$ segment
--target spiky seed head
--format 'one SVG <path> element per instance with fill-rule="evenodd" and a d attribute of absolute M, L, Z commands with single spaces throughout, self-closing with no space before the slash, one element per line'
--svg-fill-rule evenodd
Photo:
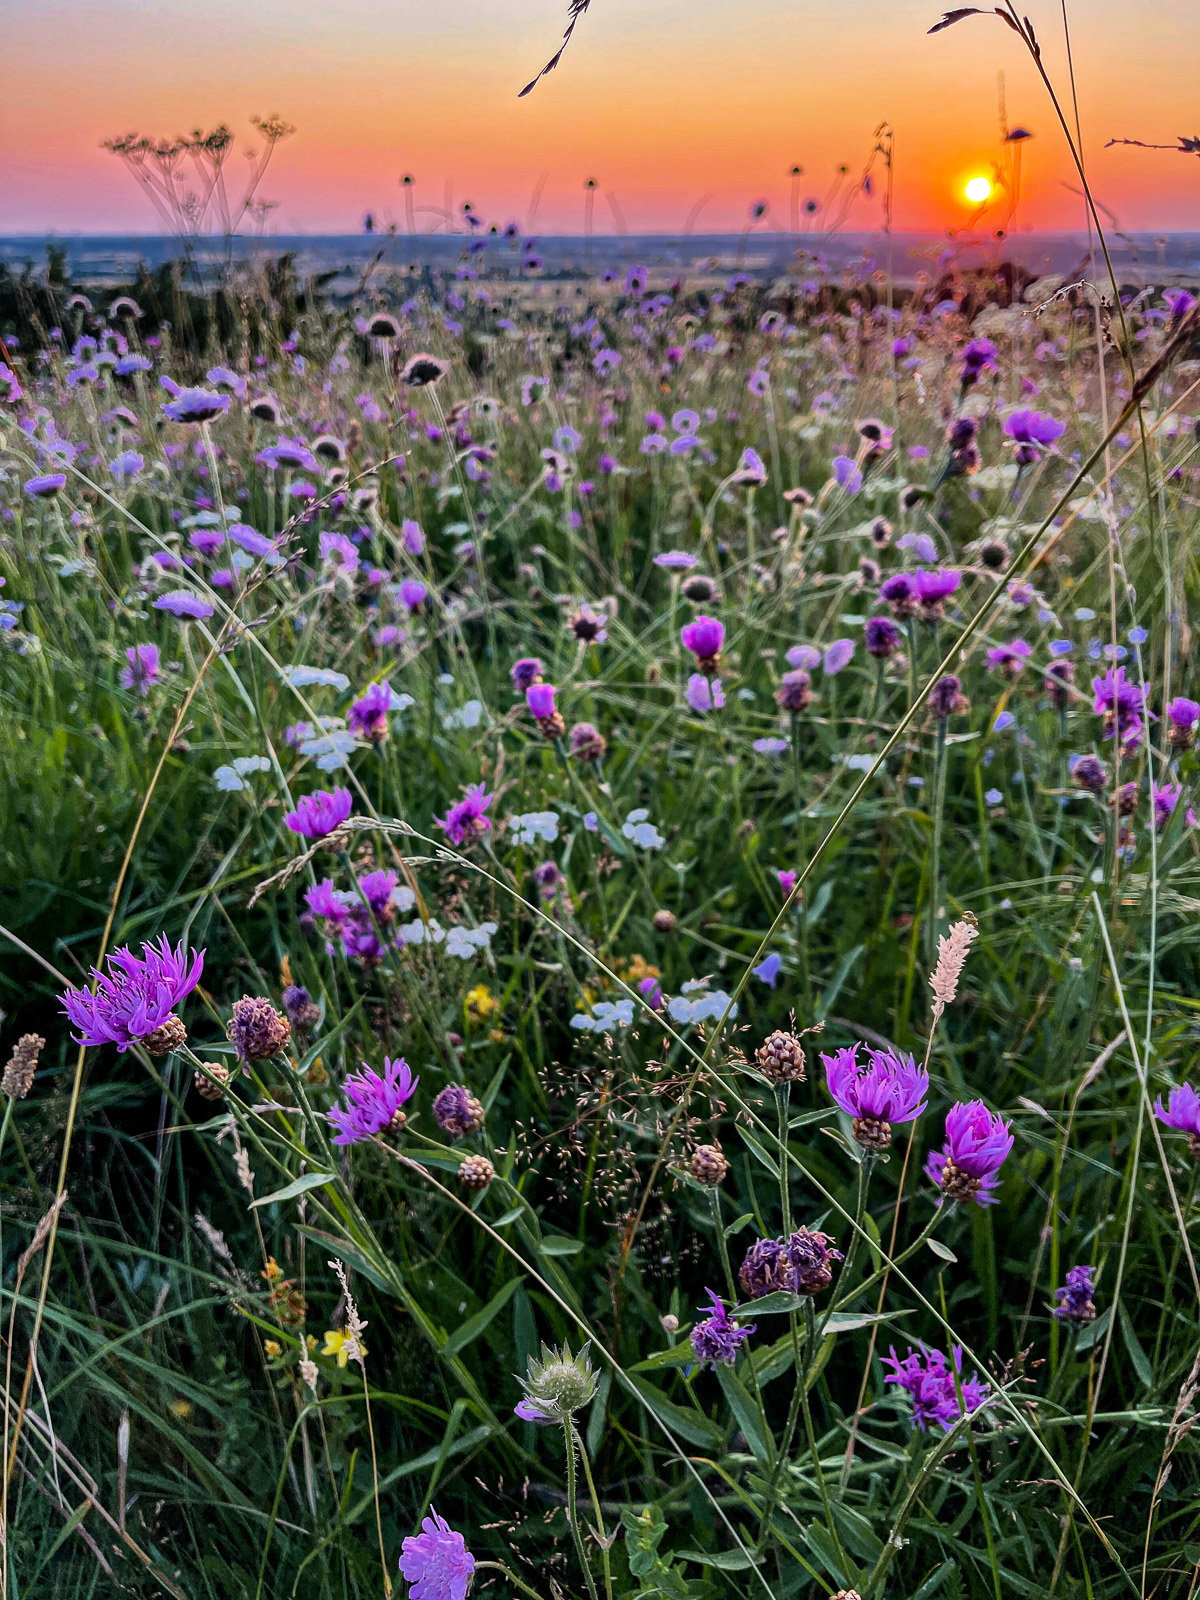
<path fill-rule="evenodd" d="M 573 1355 L 567 1343 L 558 1350 L 543 1344 L 541 1358 L 531 1358 L 523 1384 L 529 1397 L 543 1410 L 558 1419 L 562 1420 L 591 1403 L 596 1391 L 597 1377 L 589 1358 L 589 1344 L 585 1344 L 577 1354 Z"/>

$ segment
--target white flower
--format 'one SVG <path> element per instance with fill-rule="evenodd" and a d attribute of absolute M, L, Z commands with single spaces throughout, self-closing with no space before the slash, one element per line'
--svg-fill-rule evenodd
<path fill-rule="evenodd" d="M 300 688 L 315 685 L 328 686 L 343 692 L 350 687 L 350 679 L 344 674 L 334 670 L 302 665 L 294 665 L 284 669 L 284 677 L 293 688 Z"/>
<path fill-rule="evenodd" d="M 498 929 L 498 924 L 490 921 L 475 928 L 470 928 L 460 925 L 455 925 L 448 930 L 445 936 L 445 948 L 447 953 L 464 960 L 469 959 L 479 950 L 487 949 L 492 937 Z"/>
<path fill-rule="evenodd" d="M 478 726 L 484 714 L 484 707 L 481 701 L 474 699 L 468 701 L 459 709 L 445 714 L 442 719 L 442 728 L 447 729 L 461 728 L 468 729 Z"/>
<path fill-rule="evenodd" d="M 319 770 L 329 772 L 347 765 L 349 756 L 358 746 L 355 736 L 346 729 L 333 727 L 322 734 L 311 736 L 301 741 L 298 747 L 301 753 L 312 758 Z"/>
<path fill-rule="evenodd" d="M 644 808 L 638 808 L 629 812 L 622 828 L 622 834 L 643 849 L 660 849 L 665 842 L 654 824 L 647 821 L 650 812 Z"/>
<path fill-rule="evenodd" d="M 216 769 L 213 775 L 218 791 L 233 792 L 244 790 L 246 786 L 243 779 L 251 773 L 269 771 L 271 765 L 268 758 L 260 756 L 236 758 L 232 764 L 224 765 Z"/>
<path fill-rule="evenodd" d="M 552 810 L 518 815 L 508 818 L 510 830 L 516 835 L 516 842 L 526 846 L 533 845 L 539 838 L 550 844 L 558 838 L 558 816 Z"/>
<path fill-rule="evenodd" d="M 682 986 L 685 993 L 671 999 L 667 1003 L 667 1011 L 672 1020 L 681 1025 L 689 1025 L 708 1019 L 719 1020 L 725 1016 L 728 1007 L 730 1021 L 736 1017 L 738 1009 L 736 1003 L 730 1008 L 730 995 L 720 990 L 700 993 L 693 999 L 686 998 L 686 993 L 695 991 L 703 987 L 703 983 L 694 981 Z"/>
<path fill-rule="evenodd" d="M 398 885 L 393 891 L 391 897 L 391 903 L 399 912 L 403 913 L 412 909 L 416 902 L 415 892 L 407 885 Z"/>
<path fill-rule="evenodd" d="M 616 1026 L 628 1027 L 632 1024 L 634 1003 L 631 999 L 626 998 L 615 1002 L 595 1001 L 591 1015 L 580 1012 L 571 1017 L 570 1026 L 576 1030 L 597 1033 L 609 1032 Z"/>
<path fill-rule="evenodd" d="M 436 919 L 431 918 L 427 925 L 419 917 L 410 922 L 399 926 L 398 932 L 405 944 L 419 945 L 425 942 L 427 937 L 430 943 L 439 943 L 445 939 L 446 934 Z"/>

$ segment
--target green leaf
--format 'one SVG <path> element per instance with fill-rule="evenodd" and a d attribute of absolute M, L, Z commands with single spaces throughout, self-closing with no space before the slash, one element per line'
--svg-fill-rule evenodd
<path fill-rule="evenodd" d="M 683 1407 L 670 1400 L 663 1392 L 644 1378 L 630 1375 L 629 1380 L 643 1402 L 673 1434 L 677 1434 L 690 1443 L 714 1452 L 720 1450 L 722 1442 L 721 1436 L 717 1429 L 703 1414 L 693 1407 Z"/>
<path fill-rule="evenodd" d="M 745 1319 L 755 1315 L 786 1313 L 798 1311 L 803 1307 L 804 1297 L 784 1291 L 778 1291 L 733 1308 L 731 1315 L 736 1318 Z"/>
<path fill-rule="evenodd" d="M 590 1458 L 595 1458 L 603 1437 L 608 1398 L 612 1382 L 612 1370 L 606 1370 L 600 1376 L 590 1412 L 586 1432 L 586 1447 Z"/>
<path fill-rule="evenodd" d="M 1153 1382 L 1153 1369 L 1144 1349 L 1138 1339 L 1123 1300 L 1119 1305 L 1118 1313 L 1121 1330 L 1126 1348 L 1140 1381 L 1148 1388 Z"/>
<path fill-rule="evenodd" d="M 336 1181 L 336 1174 L 320 1171 L 315 1171 L 303 1175 L 281 1189 L 251 1202 L 250 1209 L 256 1209 L 274 1203 L 289 1200 L 309 1191 Z"/>
<path fill-rule="evenodd" d="M 682 1550 L 677 1553 L 677 1559 L 711 1567 L 724 1571 L 743 1571 L 755 1565 L 753 1556 L 749 1551 L 703 1552 L 696 1550 Z"/>
<path fill-rule="evenodd" d="M 778 1164 L 757 1139 L 747 1128 L 739 1126 L 738 1131 L 743 1141 L 759 1161 L 778 1182 L 779 1174 Z"/>
<path fill-rule="evenodd" d="M 945 1245 L 935 1238 L 931 1237 L 926 1242 L 928 1248 L 940 1259 L 950 1264 L 957 1264 L 958 1257 Z"/>
<path fill-rule="evenodd" d="M 367 1259 L 358 1248 L 336 1236 L 306 1225 L 298 1224 L 298 1231 L 349 1265 L 360 1271 L 376 1287 L 390 1294 L 395 1293 L 395 1286 L 389 1283 Z"/>
<path fill-rule="evenodd" d="M 746 1212 L 739 1216 L 736 1220 L 725 1227 L 724 1232 L 726 1238 L 734 1236 L 755 1219 L 753 1212 Z"/>
<path fill-rule="evenodd" d="M 1077 1352 L 1090 1349 L 1107 1330 L 1111 1319 L 1112 1308 L 1108 1307 L 1090 1324 L 1081 1329 L 1075 1336 L 1075 1348 Z"/>
<path fill-rule="evenodd" d="M 823 1019 L 829 1012 L 855 964 L 867 947 L 860 943 L 847 953 L 839 965 L 821 999 L 817 1009 L 817 1016 Z"/>
<path fill-rule="evenodd" d="M 830 1337 L 880 1323 L 891 1321 L 900 1317 L 913 1314 L 912 1308 L 884 1313 L 832 1313 L 825 1328 L 825 1336 Z"/>
<path fill-rule="evenodd" d="M 719 1383 L 727 1401 L 755 1457 L 765 1465 L 769 1463 L 770 1456 L 759 1410 L 731 1367 L 719 1362 L 714 1369 Z"/>
<path fill-rule="evenodd" d="M 695 1363 L 696 1358 L 689 1343 L 685 1341 L 657 1352 L 627 1369 L 632 1372 L 657 1370 L 666 1367 L 684 1366 Z"/>
<path fill-rule="evenodd" d="M 508 1302 L 522 1283 L 521 1278 L 513 1278 L 506 1283 L 480 1311 L 465 1321 L 449 1335 L 442 1347 L 442 1353 L 446 1355 L 456 1354 L 476 1339 Z"/>
<path fill-rule="evenodd" d="M 580 1252 L 583 1247 L 582 1241 L 564 1236 L 544 1236 L 539 1247 L 542 1253 L 552 1256 L 571 1256 Z"/>

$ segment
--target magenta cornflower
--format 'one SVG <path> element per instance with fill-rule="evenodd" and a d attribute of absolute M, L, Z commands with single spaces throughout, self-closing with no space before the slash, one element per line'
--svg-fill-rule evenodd
<path fill-rule="evenodd" d="M 1055 443 L 1065 431 L 1065 424 L 1050 415 L 1025 408 L 1012 412 L 1005 420 L 1003 426 L 1004 433 L 1017 444 L 1016 460 L 1022 466 L 1033 464 L 1040 458 L 1042 449 Z"/>
<path fill-rule="evenodd" d="M 433 818 L 434 824 L 442 830 L 453 845 L 460 845 L 465 841 L 478 838 L 490 830 L 491 822 L 486 813 L 494 798 L 494 794 L 488 793 L 482 782 L 464 787 L 463 798 L 449 807 L 445 816 Z"/>
<path fill-rule="evenodd" d="M 990 648 L 986 651 L 986 657 L 989 667 L 1000 672 L 1006 679 L 1013 680 L 1018 676 L 1033 653 L 1033 647 L 1024 639 L 1016 639 L 1012 643 Z"/>
<path fill-rule="evenodd" d="M 457 1532 L 431 1507 L 431 1514 L 423 1520 L 421 1534 L 404 1538 L 399 1565 L 400 1572 L 410 1586 L 411 1600 L 464 1600 L 470 1587 L 475 1569 L 475 1560 L 467 1549 L 463 1536 Z"/>
<path fill-rule="evenodd" d="M 912 1402 L 912 1424 L 923 1431 L 932 1423 L 948 1432 L 963 1416 L 972 1414 L 986 1402 L 988 1387 L 974 1374 L 968 1379 L 962 1379 L 962 1347 L 955 1345 L 953 1349 L 953 1371 L 941 1351 L 913 1351 L 910 1347 L 905 1358 L 900 1361 L 893 1346 L 882 1364 L 893 1368 L 883 1381 L 896 1384 L 907 1392 Z"/>
<path fill-rule="evenodd" d="M 350 791 L 342 786 L 330 791 L 318 791 L 301 799 L 294 811 L 285 814 L 285 824 L 294 832 L 315 842 L 337 831 L 350 815 L 354 804 Z"/>
<path fill-rule="evenodd" d="M 515 692 L 523 694 L 533 685 L 541 681 L 544 667 L 540 659 L 531 657 L 518 659 L 510 670 L 510 676 Z"/>
<path fill-rule="evenodd" d="M 853 1135 L 865 1150 L 881 1152 L 891 1147 L 891 1124 L 911 1121 L 924 1113 L 929 1087 L 928 1073 L 917 1066 L 912 1055 L 904 1056 L 890 1050 L 868 1049 L 868 1062 L 864 1065 L 857 1059 L 857 1044 L 820 1057 L 826 1069 L 827 1087 L 836 1104 L 853 1119 Z"/>
<path fill-rule="evenodd" d="M 1200 703 L 1185 697 L 1179 696 L 1168 702 L 1165 708 L 1168 741 L 1172 749 L 1177 751 L 1191 748 L 1200 718 Z"/>
<path fill-rule="evenodd" d="M 402 1132 L 405 1122 L 402 1107 L 415 1091 L 418 1081 L 403 1058 L 392 1059 L 384 1057 L 384 1074 L 377 1073 L 364 1062 L 362 1072 L 349 1074 L 342 1085 L 346 1103 L 327 1112 L 326 1119 L 338 1130 L 333 1137 L 333 1144 L 347 1145 L 372 1139 L 386 1131 Z"/>
<path fill-rule="evenodd" d="M 371 685 L 358 700 L 351 705 L 348 717 L 348 727 L 351 732 L 374 744 L 382 743 L 389 736 L 388 717 L 392 702 L 392 690 L 388 682 L 378 682 Z"/>
<path fill-rule="evenodd" d="M 950 1199 L 984 1205 L 994 1203 L 999 1170 L 1010 1153 L 1014 1143 L 1011 1126 L 989 1110 L 983 1102 L 977 1101 L 955 1103 L 947 1114 L 945 1143 L 941 1151 L 932 1151 L 925 1165 L 925 1173 Z"/>
<path fill-rule="evenodd" d="M 777 869 L 777 876 L 781 891 L 785 899 L 791 895 L 796 886 L 798 875 L 794 870 L 786 869 Z"/>
<path fill-rule="evenodd" d="M 161 676 L 158 649 L 153 643 L 128 647 L 125 652 L 128 664 L 121 672 L 119 680 L 122 688 L 146 696 L 152 684 Z"/>
<path fill-rule="evenodd" d="M 1052 1314 L 1056 1320 L 1078 1326 L 1083 1326 L 1095 1320 L 1093 1269 L 1090 1265 L 1079 1265 L 1069 1270 L 1066 1275 L 1065 1283 L 1054 1291 Z"/>
<path fill-rule="evenodd" d="M 538 683 L 530 686 L 525 693 L 527 706 L 533 716 L 540 721 L 551 718 L 556 714 L 555 698 L 557 690 L 553 685 Z"/>
<path fill-rule="evenodd" d="M 743 1344 L 756 1329 L 756 1325 L 741 1326 L 731 1319 L 723 1302 L 711 1289 L 705 1289 L 711 1303 L 709 1315 L 693 1327 L 689 1336 L 692 1349 L 699 1363 L 732 1365 L 736 1360 Z"/>
<path fill-rule="evenodd" d="M 107 957 L 107 974 L 92 968 L 95 989 L 69 987 L 59 996 L 63 1010 L 76 1030 L 75 1043 L 93 1046 L 113 1043 L 123 1052 L 143 1040 L 151 1050 L 170 1036 L 176 1049 L 186 1036 L 182 1023 L 173 1016 L 174 1009 L 197 984 L 203 969 L 204 951 L 189 951 L 182 942 L 173 949 L 164 934 L 158 944 L 143 943 L 143 957 L 135 957 L 127 947 L 116 950 Z"/>
<path fill-rule="evenodd" d="M 943 569 L 929 570 L 919 567 L 914 574 L 922 618 L 928 622 L 936 622 L 944 616 L 944 605 L 947 598 L 958 589 L 962 574 L 956 571 Z"/>
<path fill-rule="evenodd" d="M 1104 718 L 1104 738 L 1119 738 L 1123 745 L 1135 745 L 1140 742 L 1144 729 L 1144 696 L 1141 686 L 1127 680 L 1123 667 L 1117 666 L 1102 676 L 1092 679 L 1094 695 L 1093 711 Z"/>
<path fill-rule="evenodd" d="M 705 675 L 712 676 L 719 670 L 721 649 L 724 643 L 725 632 L 723 624 L 717 619 L 700 615 L 681 629 L 681 644 L 696 656 L 698 666 Z"/>
<path fill-rule="evenodd" d="M 1170 1090 L 1167 1106 L 1163 1106 L 1161 1096 L 1156 1097 L 1154 1112 L 1156 1118 L 1166 1126 L 1189 1135 L 1189 1151 L 1193 1157 L 1200 1160 L 1200 1097 L 1189 1082 Z"/>

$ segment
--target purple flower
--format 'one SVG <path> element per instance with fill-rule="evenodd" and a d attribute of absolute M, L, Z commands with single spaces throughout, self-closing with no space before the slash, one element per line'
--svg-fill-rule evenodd
<path fill-rule="evenodd" d="M 1033 654 L 1032 646 L 1022 639 L 1018 639 L 1009 644 L 989 648 L 986 652 L 986 658 L 990 668 L 1001 672 L 1004 677 L 1010 680 L 1015 679 L 1022 670 L 1026 662 Z"/>
<path fill-rule="evenodd" d="M 1161 832 L 1169 820 L 1181 795 L 1181 786 L 1175 783 L 1159 786 L 1151 785 L 1154 830 Z"/>
<path fill-rule="evenodd" d="M 273 470 L 282 467 L 311 472 L 317 470 L 317 461 L 311 450 L 300 439 L 283 439 L 277 445 L 268 447 L 258 453 L 255 458 L 256 462 L 267 466 Z"/>
<path fill-rule="evenodd" d="M 786 1238 L 757 1240 L 748 1251 L 740 1269 L 739 1280 L 744 1293 L 751 1298 L 761 1298 L 770 1293 L 780 1291 L 803 1295 L 816 1293 L 828 1287 L 832 1280 L 832 1263 L 843 1259 L 841 1253 L 832 1248 L 832 1240 L 824 1233 L 800 1227 Z"/>
<path fill-rule="evenodd" d="M 418 580 L 412 579 L 404 579 L 400 586 L 400 598 L 410 612 L 418 610 L 426 603 L 429 593 L 427 586 Z"/>
<path fill-rule="evenodd" d="M 921 1350 L 917 1354 L 910 1347 L 904 1360 L 897 1358 L 893 1346 L 883 1364 L 895 1370 L 885 1375 L 885 1383 L 896 1383 L 909 1394 L 913 1406 L 912 1424 L 924 1431 L 932 1422 L 948 1432 L 965 1415 L 969 1415 L 983 1405 L 987 1397 L 987 1387 L 974 1373 L 970 1379 L 962 1379 L 962 1347 L 955 1345 L 953 1349 L 954 1370 L 950 1369 L 942 1352 Z"/>
<path fill-rule="evenodd" d="M 696 673 L 689 676 L 685 694 L 685 698 L 690 708 L 698 714 L 703 714 L 713 709 L 719 709 L 725 705 L 725 695 L 719 678 L 709 678 L 700 673 Z"/>
<path fill-rule="evenodd" d="M 756 1325 L 740 1326 L 731 1320 L 723 1301 L 710 1289 L 705 1289 L 711 1303 L 710 1314 L 694 1326 L 690 1334 L 690 1342 L 697 1361 L 702 1365 L 706 1363 L 732 1365 L 736 1360 L 743 1344 L 756 1329 Z"/>
<path fill-rule="evenodd" d="M 34 498 L 45 499 L 55 497 L 65 486 L 67 476 L 63 473 L 54 473 L 34 477 L 26 481 L 24 485 L 25 493 Z"/>
<path fill-rule="evenodd" d="M 1104 676 L 1092 679 L 1095 714 L 1104 717 L 1105 738 L 1119 738 L 1123 745 L 1135 745 L 1140 742 L 1144 729 L 1144 698 L 1141 686 L 1126 679 L 1124 667 L 1111 668 Z"/>
<path fill-rule="evenodd" d="M 262 557 L 272 554 L 276 548 L 274 541 L 259 532 L 249 525 L 236 522 L 228 528 L 228 536 L 250 555 Z"/>
<path fill-rule="evenodd" d="M 944 614 L 944 602 L 959 586 L 961 574 L 955 570 L 917 568 L 915 575 L 917 593 L 923 618 L 930 623 L 939 620 Z"/>
<path fill-rule="evenodd" d="M 861 470 L 854 459 L 846 454 L 835 457 L 833 464 L 834 474 L 837 485 L 851 495 L 856 494 L 862 487 L 863 478 Z"/>
<path fill-rule="evenodd" d="M 774 697 L 779 707 L 793 715 L 803 712 L 812 701 L 811 679 L 809 673 L 801 668 L 783 674 Z"/>
<path fill-rule="evenodd" d="M 986 339 L 971 340 L 964 351 L 960 378 L 961 384 L 965 388 L 975 383 L 984 371 L 995 370 L 997 351 L 995 344 Z"/>
<path fill-rule="evenodd" d="M 791 668 L 810 672 L 821 664 L 822 656 L 821 651 L 814 646 L 805 644 L 792 646 L 786 653 L 786 660 Z"/>
<path fill-rule="evenodd" d="M 554 718 L 556 714 L 555 698 L 557 691 L 555 686 L 543 683 L 530 684 L 525 693 L 527 706 L 532 715 L 540 721 Z"/>
<path fill-rule="evenodd" d="M 162 410 L 169 419 L 176 422 L 199 424 L 212 420 L 228 411 L 232 403 L 231 396 L 193 387 L 180 389 L 172 401 L 163 404 Z"/>
<path fill-rule="evenodd" d="M 334 1144 L 347 1145 L 372 1139 L 386 1130 L 401 1132 L 404 1125 L 403 1105 L 413 1094 L 418 1082 L 402 1057 L 393 1061 L 385 1055 L 383 1076 L 364 1063 L 361 1072 L 348 1075 L 342 1087 L 347 1103 L 326 1113 L 326 1119 L 338 1130 L 333 1139 Z"/>
<path fill-rule="evenodd" d="M 379 869 L 362 876 L 359 881 L 359 887 L 376 921 L 387 921 L 393 914 L 393 896 L 398 884 L 398 876 L 393 870 Z"/>
<path fill-rule="evenodd" d="M 349 909 L 343 894 L 335 889 L 331 879 L 326 878 L 308 889 L 305 893 L 305 905 L 310 916 L 339 925 L 346 919 Z"/>
<path fill-rule="evenodd" d="M 487 793 L 482 783 L 465 786 L 462 799 L 449 806 L 446 815 L 441 818 L 435 816 L 432 822 L 441 829 L 452 844 L 459 845 L 465 841 L 480 837 L 491 829 L 491 821 L 485 814 L 494 799 L 494 794 Z"/>
<path fill-rule="evenodd" d="M 900 631 L 889 617 L 873 616 L 867 619 L 865 627 L 865 646 L 868 654 L 879 660 L 890 658 L 898 647 L 901 637 Z"/>
<path fill-rule="evenodd" d="M 860 1066 L 856 1044 L 821 1056 L 826 1072 L 827 1088 L 838 1107 L 854 1119 L 853 1136 L 865 1149 L 880 1152 L 891 1146 L 891 1124 L 913 1121 L 925 1112 L 930 1080 L 924 1068 L 916 1066 L 913 1056 L 868 1048 L 868 1063 Z"/>
<path fill-rule="evenodd" d="M 422 1521 L 422 1532 L 403 1541 L 399 1569 L 410 1586 L 411 1600 L 465 1600 L 475 1569 L 474 1557 L 467 1551 L 464 1537 L 453 1529 L 431 1508 L 431 1514 Z"/>
<path fill-rule="evenodd" d="M 843 670 L 850 662 L 854 654 L 855 646 L 853 641 L 848 639 L 835 640 L 826 650 L 823 659 L 823 671 L 828 675 L 833 675 Z"/>
<path fill-rule="evenodd" d="M 524 694 L 530 686 L 540 682 L 544 666 L 539 658 L 519 658 L 510 670 L 510 677 L 516 692 Z"/>
<path fill-rule="evenodd" d="M 182 942 L 173 950 L 164 934 L 158 945 L 144 943 L 140 960 L 126 946 L 107 956 L 107 974 L 93 967 L 94 993 L 85 988 L 67 988 L 60 997 L 63 1010 L 78 1032 L 74 1035 L 76 1044 L 95 1046 L 113 1042 L 123 1052 L 140 1040 L 150 1040 L 171 1021 L 179 1031 L 172 1048 L 183 1042 L 183 1027 L 172 1016 L 175 1007 L 197 985 L 203 969 L 204 950 L 189 953 Z"/>
<path fill-rule="evenodd" d="M 686 552 L 680 551 L 668 551 L 655 556 L 652 564 L 670 570 L 687 570 L 693 568 L 697 565 L 697 557 Z"/>
<path fill-rule="evenodd" d="M 484 1120 L 484 1107 L 463 1085 L 451 1084 L 442 1088 L 435 1097 L 433 1103 L 434 1116 L 440 1128 L 451 1135 L 452 1139 L 456 1142 L 478 1131 Z"/>
<path fill-rule="evenodd" d="M 777 875 L 781 891 L 785 899 L 791 895 L 796 886 L 798 875 L 795 871 L 786 869 L 777 869 Z"/>
<path fill-rule="evenodd" d="M 1011 1127 L 979 1100 L 955 1103 L 947 1114 L 945 1143 L 941 1151 L 932 1151 L 925 1165 L 925 1173 L 951 1199 L 984 1205 L 994 1203 L 999 1170 L 1011 1151 L 1014 1143 Z"/>
<path fill-rule="evenodd" d="M 962 692 L 961 680 L 955 674 L 945 674 L 934 683 L 930 691 L 928 704 L 935 717 L 944 722 L 952 715 L 961 715 L 970 711 L 970 702 Z"/>
<path fill-rule="evenodd" d="M 1027 409 L 1011 412 L 1003 424 L 1004 433 L 1018 444 L 1017 459 L 1022 466 L 1030 464 L 1038 459 L 1042 447 L 1052 445 L 1065 431 L 1065 425 L 1050 415 Z"/>
<path fill-rule="evenodd" d="M 150 687 L 160 676 L 159 651 L 153 643 L 128 647 L 125 652 L 128 664 L 120 673 L 121 688 L 146 696 Z"/>
<path fill-rule="evenodd" d="M 915 614 L 919 603 L 918 589 L 915 579 L 907 573 L 896 573 L 885 580 L 880 587 L 879 596 L 891 607 L 893 615 L 897 620 L 905 620 Z"/>
<path fill-rule="evenodd" d="M 1167 731 L 1169 744 L 1173 750 L 1185 750 L 1191 746 L 1200 717 L 1200 703 L 1185 697 L 1177 697 L 1166 705 L 1165 710 L 1168 726 Z"/>
<path fill-rule="evenodd" d="M 354 805 L 350 791 L 338 786 L 332 792 L 317 791 L 301 799 L 295 811 L 287 813 L 284 819 L 288 828 L 300 835 L 314 841 L 334 833 L 348 818 Z"/>
<path fill-rule="evenodd" d="M 760 965 L 753 969 L 753 975 L 772 989 L 774 988 L 782 965 L 782 959 L 778 954 L 772 953 L 766 957 Z"/>
<path fill-rule="evenodd" d="M 697 657 L 698 664 L 711 675 L 715 673 L 725 635 L 724 625 L 717 619 L 699 614 L 694 620 L 681 629 L 681 644 Z"/>
<path fill-rule="evenodd" d="M 550 1412 L 542 1407 L 538 1402 L 527 1396 L 521 1399 L 514 1407 L 514 1414 L 525 1421 L 541 1425 L 546 1425 L 557 1420 Z"/>
<path fill-rule="evenodd" d="M 739 466 L 731 478 L 734 483 L 758 488 L 767 482 L 766 467 L 757 451 L 747 445 L 743 452 Z"/>
<path fill-rule="evenodd" d="M 214 612 L 214 606 L 189 591 L 181 590 L 161 597 L 152 603 L 152 608 L 168 612 L 179 618 L 185 617 L 200 619 L 211 617 Z"/>
<path fill-rule="evenodd" d="M 1069 1270 L 1066 1275 L 1065 1283 L 1054 1291 L 1052 1314 L 1056 1320 L 1078 1326 L 1082 1326 L 1095 1320 L 1096 1314 L 1094 1299 L 1093 1268 L 1089 1265 L 1079 1265 Z"/>
<path fill-rule="evenodd" d="M 145 465 L 144 457 L 136 451 L 130 450 L 119 453 L 109 464 L 109 470 L 113 477 L 120 480 L 135 476 L 143 470 Z"/>
<path fill-rule="evenodd" d="M 407 553 L 415 557 L 421 555 L 425 546 L 424 535 L 418 523 L 411 519 L 403 519 L 401 530 L 404 546 Z"/>
<path fill-rule="evenodd" d="M 1194 1158 L 1200 1159 L 1200 1097 L 1190 1083 L 1184 1083 L 1170 1091 L 1167 1107 L 1163 1107 L 1161 1096 L 1156 1098 L 1154 1109 L 1155 1116 L 1165 1125 L 1189 1135 L 1189 1149 Z"/>
<path fill-rule="evenodd" d="M 348 717 L 348 726 L 350 731 L 374 744 L 379 744 L 388 737 L 388 715 L 392 701 L 392 690 L 388 682 L 378 682 L 371 685 L 360 698 L 351 705 Z"/>

